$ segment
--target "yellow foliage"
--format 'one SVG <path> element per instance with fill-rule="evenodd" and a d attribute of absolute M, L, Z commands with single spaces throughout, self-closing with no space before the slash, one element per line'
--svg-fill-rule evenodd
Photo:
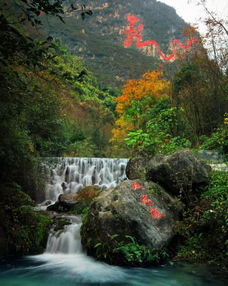
<path fill-rule="evenodd" d="M 144 100 L 146 98 L 150 98 L 156 101 L 160 99 L 168 96 L 168 91 L 170 86 L 169 81 L 164 78 L 162 78 L 163 74 L 161 71 L 153 71 L 151 72 L 147 72 L 143 75 L 142 79 L 136 80 L 128 80 L 124 86 L 122 91 L 122 95 L 117 98 L 116 101 L 117 102 L 116 111 L 120 116 L 115 123 L 115 127 L 112 131 L 112 137 L 111 141 L 119 142 L 123 142 L 124 138 L 127 136 L 128 132 L 134 130 L 134 126 L 139 126 L 141 118 L 140 114 L 134 114 L 131 119 L 125 120 L 126 116 L 127 108 L 131 106 L 133 102 L 143 103 L 143 109 L 145 113 L 153 106 Z"/>
<path fill-rule="evenodd" d="M 148 72 L 144 74 L 142 79 L 138 80 L 128 80 L 124 86 L 123 88 L 122 95 L 116 99 L 117 104 L 116 108 L 116 112 L 120 114 L 123 114 L 126 108 L 127 107 L 131 105 L 131 101 L 134 100 L 139 100 L 144 97 L 146 96 L 150 96 L 155 99 L 159 99 L 167 96 L 168 91 L 169 87 L 169 83 L 166 79 L 162 78 L 163 73 L 160 71 L 154 71 L 152 72 Z"/>
<path fill-rule="evenodd" d="M 115 121 L 115 128 L 112 129 L 112 137 L 111 141 L 120 142 L 122 142 L 123 138 L 125 138 L 127 136 L 128 132 L 132 130 L 133 129 L 133 125 L 132 123 L 125 120 L 123 116 L 120 117 L 120 118 Z"/>

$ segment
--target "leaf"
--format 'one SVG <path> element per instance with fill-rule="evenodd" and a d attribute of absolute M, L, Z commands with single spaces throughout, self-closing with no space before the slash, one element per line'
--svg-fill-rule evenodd
<path fill-rule="evenodd" d="M 102 245 L 102 244 L 103 243 L 99 242 L 93 247 L 96 248 Z"/>
<path fill-rule="evenodd" d="M 125 237 L 130 239 L 133 243 L 135 243 L 135 239 L 131 236 L 127 235 L 125 235 Z"/>
<path fill-rule="evenodd" d="M 115 234 L 110 236 L 111 240 L 115 239 L 116 238 L 120 236 L 117 234 Z"/>

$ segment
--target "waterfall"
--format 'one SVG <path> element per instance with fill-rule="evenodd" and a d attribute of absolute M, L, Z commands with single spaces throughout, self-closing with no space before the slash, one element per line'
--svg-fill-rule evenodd
<path fill-rule="evenodd" d="M 64 158 L 46 158 L 44 162 L 47 169 L 48 177 L 48 181 L 46 185 L 45 192 L 45 200 L 57 201 L 59 195 L 65 193 L 75 193 L 84 187 L 94 185 L 96 185 L 103 189 L 107 189 L 115 187 L 123 180 L 126 178 L 125 171 L 128 159 L 108 158 L 71 158 L 68 157 Z"/>
<path fill-rule="evenodd" d="M 82 248 L 80 235 L 81 219 L 80 217 L 72 216 L 65 216 L 63 217 L 69 219 L 69 220 L 71 224 L 67 225 L 65 225 L 63 230 L 58 230 L 56 231 L 55 232 L 53 228 L 49 234 L 49 235 L 46 247 L 46 253 L 63 253 L 67 254 L 82 253 Z"/>
<path fill-rule="evenodd" d="M 96 185 L 103 189 L 116 187 L 120 182 L 126 178 L 125 172 L 128 159 L 89 158 L 46 158 L 44 161 L 44 170 L 47 174 L 47 180 L 45 192 L 46 200 L 57 201 L 59 195 L 63 193 L 75 193 L 86 186 Z M 86 255 L 81 244 L 80 229 L 82 224 L 81 217 L 77 216 L 54 214 L 54 222 L 49 234 L 44 254 L 33 257 L 39 261 L 44 261 L 49 265 L 67 265 L 76 271 L 81 280 L 84 281 L 86 276 L 87 281 L 110 282 L 114 280 L 119 281 L 125 274 L 117 267 L 98 262 L 94 259 Z M 59 219 L 68 220 L 63 224 L 58 222 Z M 58 225 L 63 227 L 59 229 Z M 51 202 L 45 202 L 48 204 Z"/>
<path fill-rule="evenodd" d="M 46 285 L 63 285 L 62 281 L 69 276 L 70 281 L 66 281 L 65 285 L 111 285 L 114 281 L 119 285 L 121 281 L 123 281 L 127 275 L 124 270 L 119 267 L 110 265 L 97 261 L 93 258 L 86 255 L 86 252 L 82 249 L 80 233 L 80 228 L 82 223 L 80 216 L 59 216 L 55 219 L 66 219 L 72 224 L 65 225 L 63 229 L 56 231 L 54 225 L 50 232 L 46 247 L 46 251 L 42 254 L 30 257 L 35 261 L 40 263 L 35 269 L 36 273 L 41 269 L 44 269 L 45 273 L 51 271 L 56 279 L 54 284 L 52 284 L 53 277 L 49 280 L 41 282 Z M 27 271 L 28 274 L 32 272 L 31 266 Z"/>

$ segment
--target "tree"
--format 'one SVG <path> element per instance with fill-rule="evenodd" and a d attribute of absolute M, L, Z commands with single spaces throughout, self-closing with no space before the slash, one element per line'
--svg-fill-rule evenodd
<path fill-rule="evenodd" d="M 209 56 L 214 59 L 214 60 L 221 69 L 226 69 L 228 61 L 228 34 L 227 21 L 218 16 L 215 12 L 210 10 L 208 7 L 207 0 L 197 0 L 193 1 L 195 2 L 203 8 L 206 13 L 206 17 L 203 21 L 207 27 L 207 31 L 203 38 L 204 43 L 208 50 Z"/>
<path fill-rule="evenodd" d="M 193 142 L 197 144 L 201 135 L 210 135 L 216 127 L 220 126 L 223 122 L 224 114 L 227 109 L 227 76 L 223 74 L 216 62 L 213 60 L 209 59 L 204 49 L 201 49 L 192 54 L 191 58 L 184 62 L 181 68 L 174 76 L 172 90 L 172 100 L 174 105 L 184 108 L 185 115 L 192 130 L 193 138 Z"/>
<path fill-rule="evenodd" d="M 167 97 L 169 89 L 169 82 L 161 76 L 163 76 L 162 71 L 154 71 L 152 72 L 148 72 L 143 75 L 142 79 L 136 80 L 128 80 L 123 88 L 122 95 L 117 98 L 116 101 L 117 102 L 116 111 L 118 115 L 118 119 L 116 120 L 114 129 L 112 131 L 113 136 L 112 139 L 113 142 L 123 142 L 127 135 L 129 131 L 140 129 L 144 129 L 146 125 L 150 111 L 154 105 L 159 99 Z"/>
<path fill-rule="evenodd" d="M 61 0 L 19 0 L 15 1 L 9 0 L 11 1 L 4 1 L 1 5 L 3 9 L 7 7 L 10 8 L 15 6 L 21 10 L 23 14 L 20 17 L 20 23 L 27 21 L 31 22 L 33 26 L 37 25 L 41 25 L 42 23 L 40 16 L 49 15 L 57 17 L 63 22 L 64 22 L 63 16 L 66 11 L 71 12 L 76 11 L 80 13 L 83 20 L 87 14 L 91 16 L 93 14 L 91 10 L 86 8 L 85 4 L 77 4 L 76 0 L 74 4 L 70 3 L 65 3 L 69 1 Z"/>

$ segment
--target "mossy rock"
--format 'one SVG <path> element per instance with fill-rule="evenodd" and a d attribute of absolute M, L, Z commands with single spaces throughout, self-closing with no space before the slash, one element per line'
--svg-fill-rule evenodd
<path fill-rule="evenodd" d="M 51 219 L 46 215 L 41 213 L 34 210 L 35 202 L 26 194 L 21 190 L 20 186 L 12 184 L 1 186 L 2 194 L 0 204 L 0 213 L 2 224 L 1 229 L 2 229 L 1 233 L 5 236 L 1 238 L 1 245 L 6 245 L 6 249 L 1 249 L 4 250 L 0 252 L 0 256 L 15 255 L 22 255 L 42 253 L 45 248 L 49 230 Z"/>
<path fill-rule="evenodd" d="M 53 229 L 55 232 L 59 231 L 63 231 L 66 225 L 70 225 L 71 224 L 70 220 L 66 217 L 55 217 L 53 221 Z"/>
<path fill-rule="evenodd" d="M 183 206 L 177 199 L 172 197 L 163 189 L 158 185 L 152 182 L 140 181 L 129 181 L 123 182 L 114 189 L 103 191 L 92 203 L 87 212 L 83 217 L 83 224 L 81 230 L 82 244 L 86 249 L 88 254 L 93 256 L 102 261 L 117 265 L 138 266 L 144 266 L 150 264 L 158 264 L 164 257 L 164 251 L 175 234 L 174 229 L 176 220 Z M 142 199 L 144 195 L 150 204 L 145 204 Z M 141 188 L 134 189 L 138 184 Z"/>
<path fill-rule="evenodd" d="M 144 156 L 134 158 L 130 160 L 127 165 L 126 172 L 128 178 L 132 180 L 139 179 L 150 181 L 157 183 L 164 188 L 168 192 L 173 195 L 177 195 L 186 202 L 188 202 L 193 198 L 197 197 L 208 184 L 209 182 L 209 176 L 210 166 L 201 161 L 199 157 L 189 150 L 185 149 L 174 153 L 170 155 L 166 155 Z"/>
<path fill-rule="evenodd" d="M 71 212 L 71 213 L 76 215 L 78 214 L 82 214 L 84 210 L 88 208 L 94 199 L 101 193 L 101 189 L 99 187 L 95 186 L 88 186 L 84 188 L 77 193 L 75 194 L 74 199 L 77 203 Z"/>
<path fill-rule="evenodd" d="M 61 213 L 68 213 L 76 215 L 81 214 L 85 208 L 86 208 L 90 205 L 93 200 L 93 199 L 97 197 L 101 191 L 100 187 L 94 186 L 87 186 L 78 192 L 74 194 L 61 194 L 59 197 L 57 202 L 47 208 L 50 211 L 55 211 Z"/>

